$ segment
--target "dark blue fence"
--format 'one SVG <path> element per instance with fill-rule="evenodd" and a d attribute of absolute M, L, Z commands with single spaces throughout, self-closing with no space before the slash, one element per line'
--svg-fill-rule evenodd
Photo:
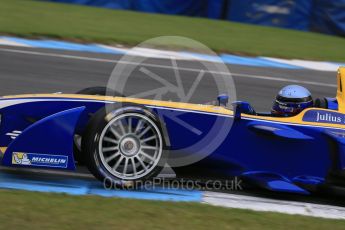
<path fill-rule="evenodd" d="M 49 0 L 55 2 L 70 3 L 102 7 L 114 9 L 119 9 L 132 10 L 151 13 L 171 14 L 180 15 L 191 16 L 206 17 L 210 18 L 219 19 L 223 18 L 223 11 L 224 3 L 228 0 Z"/>
<path fill-rule="evenodd" d="M 312 14 L 311 19 L 311 25 L 310 29 L 314 31 L 319 32 L 331 34 L 335 34 L 345 36 L 345 0 L 314 0 L 314 5 Z"/>
<path fill-rule="evenodd" d="M 52 1 L 79 4 L 117 9 L 122 9 L 139 11 L 152 13 L 171 14 L 190 16 L 205 17 L 216 19 L 223 19 L 233 21 L 269 26 L 273 26 L 301 30 L 310 30 L 323 33 L 334 34 L 345 36 L 345 0 L 49 0 Z"/>
<path fill-rule="evenodd" d="M 293 29 L 304 30 L 309 30 L 309 20 L 311 12 L 312 4 L 312 0 L 283 0 L 279 1 L 275 0 L 259 0 L 261 1 L 253 0 L 234 0 L 229 6 L 227 18 L 228 20 L 240 22 L 256 24 L 268 26 L 274 26 Z"/>

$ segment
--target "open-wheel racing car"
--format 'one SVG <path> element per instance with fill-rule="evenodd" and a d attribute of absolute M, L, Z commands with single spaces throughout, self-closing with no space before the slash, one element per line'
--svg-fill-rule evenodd
<path fill-rule="evenodd" d="M 269 116 L 271 114 L 257 113 L 247 102 L 235 102 L 233 111 L 221 105 L 214 106 L 119 97 L 104 96 L 101 88 L 91 88 L 77 94 L 41 94 L 6 96 L 1 97 L 0 102 L 1 123 L 0 128 L 0 143 L 2 155 L 2 165 L 13 167 L 32 167 L 75 170 L 77 161 L 84 162 L 95 177 L 101 180 L 107 178 L 118 181 L 140 181 L 149 179 L 158 175 L 166 163 L 173 158 L 173 154 L 182 154 L 181 157 L 195 154 L 194 150 L 206 156 L 190 165 L 174 168 L 174 163 L 170 164 L 179 178 L 183 173 L 203 177 L 228 178 L 238 176 L 256 185 L 272 190 L 308 194 L 311 188 L 330 185 L 343 186 L 345 181 L 345 91 L 345 69 L 340 67 L 337 78 L 337 93 L 335 98 L 316 99 L 313 107 L 304 110 L 296 116 L 286 117 Z M 208 144 L 204 148 L 192 149 L 185 146 L 192 146 L 206 136 L 190 132 L 172 119 L 161 119 L 166 114 L 182 113 L 182 120 L 204 132 L 217 120 L 221 124 L 232 124 L 231 130 L 216 147 L 212 149 L 212 143 L 217 142 L 218 135 L 209 136 Z M 177 149 L 184 149 L 183 153 L 178 153 Z"/>

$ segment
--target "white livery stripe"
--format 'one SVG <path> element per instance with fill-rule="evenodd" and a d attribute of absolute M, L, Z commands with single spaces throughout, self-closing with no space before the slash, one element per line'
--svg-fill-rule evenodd
<path fill-rule="evenodd" d="M 12 99 L 0 100 L 0 109 L 19 104 L 33 102 L 54 101 L 69 101 L 90 102 L 102 102 L 111 104 L 112 103 L 117 103 L 113 101 L 108 101 L 90 100 L 62 98 L 60 99 L 43 99 L 39 98 L 41 99 Z M 319 126 L 303 124 L 286 122 L 281 122 L 275 121 L 265 120 L 258 118 L 254 118 L 242 117 L 242 119 L 249 120 L 264 122 L 271 123 L 286 125 L 299 126 L 312 127 L 323 128 L 327 128 L 337 130 L 345 130 L 341 128 L 330 127 L 326 126 Z M 181 109 L 169 107 L 154 106 L 150 105 L 146 105 L 147 107 L 171 110 L 183 112 L 191 112 L 200 114 L 204 114 L 220 116 L 225 117 L 234 117 L 231 115 L 221 114 L 217 113 L 213 113 L 188 109 Z"/>
<path fill-rule="evenodd" d="M 32 102 L 53 101 L 69 101 L 90 102 L 100 102 L 102 101 L 96 100 L 90 100 L 74 99 L 62 98 L 60 99 L 17 99 L 12 101 L 18 101 L 15 103 L 11 103 L 10 102 L 8 106 L 3 106 L 0 100 L 0 109 L 3 108 L 13 105 L 18 104 Z M 201 114 L 214 115 L 224 117 L 233 117 L 232 115 L 228 115 L 224 114 L 207 112 L 194 110 L 190 109 L 184 109 L 160 106 L 144 105 L 150 108 L 155 108 L 159 109 L 172 110 L 182 112 L 191 112 Z M 249 120 L 265 122 L 272 123 L 288 125 L 306 126 L 309 127 L 320 127 L 320 126 L 301 124 L 292 123 L 288 122 L 279 122 L 275 121 L 263 120 L 259 118 L 258 119 L 252 118 L 242 117 L 242 119 Z M 344 130 L 340 128 L 328 127 L 321 126 L 325 128 L 335 129 Z M 101 102 L 112 104 L 110 103 L 117 103 L 113 101 L 103 101 Z M 7 99 L 11 101 L 13 99 Z M 2 101 L 6 101 L 8 100 L 4 100 Z"/>

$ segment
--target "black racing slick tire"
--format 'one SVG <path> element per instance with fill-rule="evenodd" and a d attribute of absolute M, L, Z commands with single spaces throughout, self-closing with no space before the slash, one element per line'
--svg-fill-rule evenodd
<path fill-rule="evenodd" d="M 91 87 L 85 88 L 75 93 L 76 94 L 87 95 L 91 95 L 106 96 L 108 92 L 109 97 L 110 96 L 119 97 L 125 97 L 125 96 L 115 91 L 102 86 L 93 86 L 95 87 Z M 84 155 L 82 150 L 81 143 L 82 134 L 76 134 L 74 137 L 74 147 L 73 145 L 74 153 L 74 157 L 76 161 L 77 161 L 79 165 L 85 165 Z"/>
<path fill-rule="evenodd" d="M 92 174 L 98 179 L 109 184 L 110 181 L 112 185 L 120 185 L 137 182 L 142 182 L 158 175 L 166 163 L 168 155 L 168 150 L 165 143 L 161 123 L 156 115 L 144 107 L 127 103 L 114 105 L 111 109 L 107 108 L 100 109 L 91 119 L 82 138 L 82 146 L 85 156 L 85 163 Z"/>
<path fill-rule="evenodd" d="M 109 95 L 107 96 L 121 97 L 125 97 L 124 95 L 119 93 L 114 90 L 110 89 L 106 87 L 100 86 L 96 86 L 94 87 L 89 87 L 81 90 L 77 92 L 76 93 L 76 94 L 87 95 L 97 95 L 104 96 Z"/>

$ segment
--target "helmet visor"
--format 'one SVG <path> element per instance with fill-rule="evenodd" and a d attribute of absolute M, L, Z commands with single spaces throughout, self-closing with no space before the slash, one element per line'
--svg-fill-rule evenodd
<path fill-rule="evenodd" d="M 272 113 L 276 114 L 289 115 L 295 115 L 299 113 L 303 110 L 313 105 L 313 102 L 311 97 L 301 98 L 286 98 L 279 96 L 277 96 L 277 98 L 274 103 L 272 107 Z"/>

